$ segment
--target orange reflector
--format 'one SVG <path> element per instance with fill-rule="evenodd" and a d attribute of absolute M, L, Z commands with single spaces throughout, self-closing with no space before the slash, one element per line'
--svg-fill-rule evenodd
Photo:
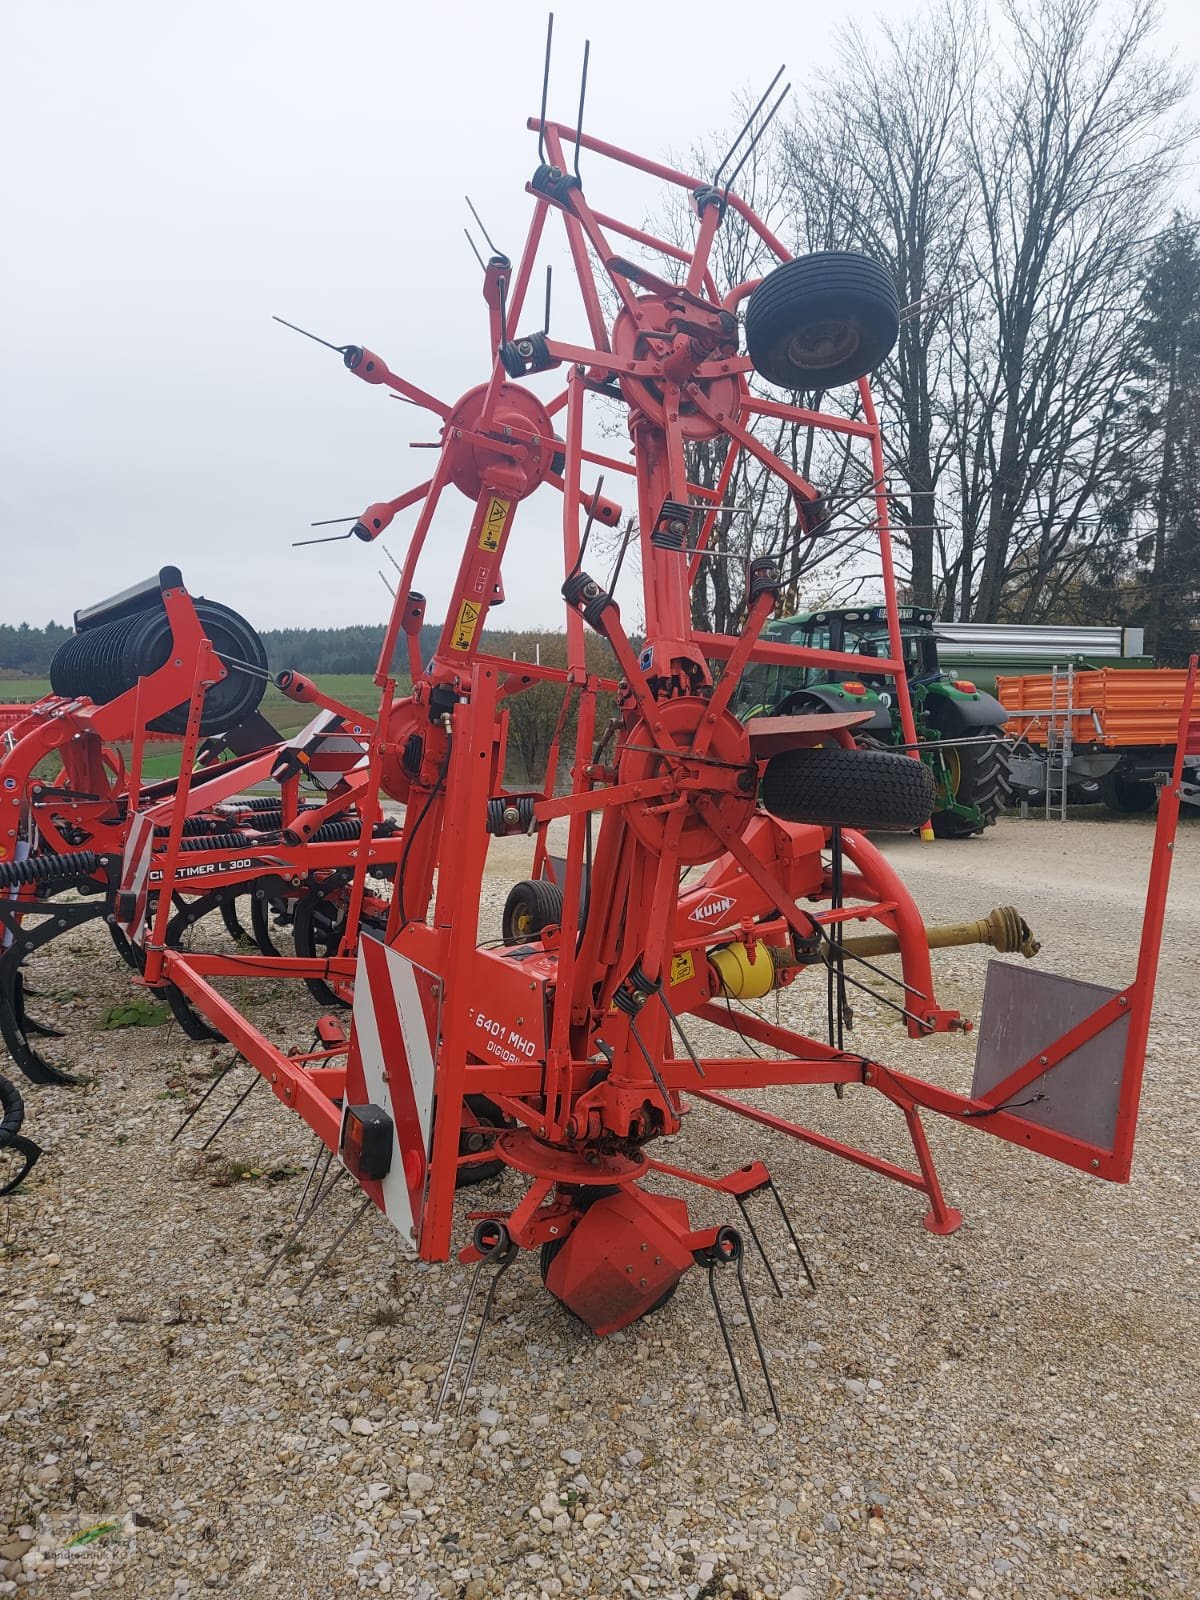
<path fill-rule="evenodd" d="M 969 694 L 973 694 L 977 692 L 976 686 L 974 682 L 960 679 L 958 679 L 955 686 L 961 691 Z"/>
<path fill-rule="evenodd" d="M 842 688 L 845 692 L 855 695 L 866 695 L 868 692 L 867 686 L 860 682 L 853 681 L 843 682 Z"/>

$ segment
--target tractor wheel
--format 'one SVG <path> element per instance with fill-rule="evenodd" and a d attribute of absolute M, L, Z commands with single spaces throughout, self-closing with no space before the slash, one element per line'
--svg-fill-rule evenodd
<path fill-rule="evenodd" d="M 909 830 L 920 826 L 929 818 L 937 789 L 928 767 L 911 757 L 890 752 L 832 747 L 792 749 L 776 755 L 766 764 L 761 787 L 762 803 L 768 812 L 786 821 L 860 828 Z"/>
<path fill-rule="evenodd" d="M 502 916 L 502 934 L 505 945 L 518 945 L 536 939 L 545 927 L 559 923 L 562 915 L 563 899 L 561 887 L 549 880 L 524 880 L 515 885 L 508 895 Z"/>
<path fill-rule="evenodd" d="M 770 382 L 786 389 L 825 389 L 861 378 L 878 366 L 894 347 L 899 332 L 899 305 L 894 279 L 887 267 L 857 252 L 820 252 L 783 263 L 768 274 L 748 298 L 745 316 L 746 347 L 756 370 Z"/>
<path fill-rule="evenodd" d="M 994 823 L 1007 804 L 1010 792 L 1009 761 L 1008 747 L 998 733 L 976 743 L 955 746 L 944 752 L 954 798 L 963 804 L 976 807 L 982 816 L 978 822 L 949 811 L 936 811 L 931 818 L 934 834 L 940 838 L 963 838 L 979 834 Z"/>
<path fill-rule="evenodd" d="M 1100 793 L 1104 803 L 1110 810 L 1122 814 L 1140 814 L 1148 812 L 1154 807 L 1157 794 L 1155 785 L 1151 782 L 1134 780 L 1123 776 L 1118 770 L 1104 776 L 1100 783 Z"/>

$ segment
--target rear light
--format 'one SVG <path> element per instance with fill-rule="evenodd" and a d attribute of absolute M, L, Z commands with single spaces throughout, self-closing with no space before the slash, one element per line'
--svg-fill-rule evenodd
<path fill-rule="evenodd" d="M 842 684 L 844 692 L 854 695 L 865 695 L 869 692 L 866 685 L 860 682 L 854 681 L 849 681 Z"/>
<path fill-rule="evenodd" d="M 955 686 L 961 691 L 968 694 L 975 694 L 977 691 L 975 683 L 967 680 L 958 679 Z"/>
<path fill-rule="evenodd" d="M 390 1171 L 393 1143 L 393 1123 L 387 1112 L 374 1104 L 347 1107 L 342 1132 L 340 1155 L 351 1175 L 357 1179 L 381 1180 Z"/>

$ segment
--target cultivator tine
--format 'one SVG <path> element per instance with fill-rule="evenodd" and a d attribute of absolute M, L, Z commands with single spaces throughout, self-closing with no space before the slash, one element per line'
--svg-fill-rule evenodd
<path fill-rule="evenodd" d="M 459 1351 L 484 1266 L 491 1265 L 494 1269 L 471 1348 L 455 1415 L 461 1418 L 500 1279 L 516 1257 L 517 1249 L 503 1223 L 482 1222 L 476 1226 L 474 1241 L 476 1249 L 483 1251 L 471 1279 L 466 1299 L 448 1359 L 444 1377 L 432 1420 L 437 1421 L 448 1396 Z"/>
<path fill-rule="evenodd" d="M 347 1171 L 340 1165 L 337 1170 L 319 1186 L 316 1194 L 307 1211 L 299 1219 L 270 1262 L 266 1270 L 258 1282 L 258 1287 L 264 1287 L 270 1279 L 290 1249 L 319 1208 L 327 1201 L 333 1190 Z"/>
<path fill-rule="evenodd" d="M 30 1017 L 25 1004 L 27 998 L 31 992 L 25 982 L 19 968 L 15 975 L 14 990 L 14 1008 L 18 1025 L 24 1034 L 46 1038 L 65 1038 L 63 1031 L 40 1023 Z"/>
<path fill-rule="evenodd" d="M 178 1125 L 168 1141 L 174 1143 L 195 1117 L 229 1073 L 237 1064 L 238 1058 L 234 1057 L 215 1077 L 197 1103 Z"/>
<path fill-rule="evenodd" d="M 24 1007 L 24 987 L 19 961 L 10 954 L 0 959 L 0 1034 L 15 1064 L 29 1081 L 42 1085 L 53 1084 L 64 1085 L 75 1084 L 79 1081 L 76 1076 L 57 1067 L 40 1053 L 30 1042 L 30 1033 L 51 1037 L 62 1037 L 50 1030 L 44 1030 L 38 1025 L 31 1027 Z"/>
<path fill-rule="evenodd" d="M 747 1321 L 752 1333 L 758 1360 L 773 1413 L 777 1422 L 782 1422 L 782 1414 L 770 1375 L 765 1352 L 743 1270 L 744 1248 L 740 1234 L 733 1227 L 724 1227 L 718 1230 L 712 1246 L 704 1252 L 703 1259 L 707 1266 L 709 1292 L 732 1371 L 742 1411 L 749 1415 L 749 1406 L 740 1368 L 716 1285 L 716 1271 L 718 1267 L 733 1266 Z"/>
<path fill-rule="evenodd" d="M 336 1237 L 325 1254 L 315 1266 L 296 1292 L 298 1299 L 303 1296 L 317 1276 L 333 1257 L 335 1253 L 358 1225 L 373 1203 L 370 1196 L 365 1196 L 361 1203 L 341 1232 Z"/>
<path fill-rule="evenodd" d="M 204 1142 L 199 1148 L 203 1150 L 207 1149 L 262 1080 L 258 1072 L 254 1070 L 251 1082 Z"/>

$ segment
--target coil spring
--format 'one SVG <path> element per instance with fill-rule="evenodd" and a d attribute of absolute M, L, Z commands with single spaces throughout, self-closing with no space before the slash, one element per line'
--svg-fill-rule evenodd
<path fill-rule="evenodd" d="M 32 856 L 24 860 L 0 863 L 0 888 L 16 888 L 21 886 L 42 883 L 58 878 L 69 878 L 91 875 L 108 859 L 93 851 L 81 851 L 66 853 L 46 853 Z"/>
<path fill-rule="evenodd" d="M 229 801 L 216 808 L 227 813 L 250 812 L 255 813 L 280 809 L 280 802 L 275 796 L 270 795 L 252 797 L 243 801 Z"/>
<path fill-rule="evenodd" d="M 358 839 L 362 832 L 361 822 L 353 819 L 334 819 L 318 828 L 311 837 L 311 842 L 348 842 Z M 372 837 L 385 837 L 395 832 L 396 823 L 391 820 L 385 820 L 373 826 Z"/>
<path fill-rule="evenodd" d="M 649 996 L 661 989 L 661 982 L 652 982 L 643 971 L 639 961 L 635 963 L 627 977 L 625 984 L 614 993 L 612 1003 L 619 1010 L 628 1016 L 636 1016 Z"/>
<path fill-rule="evenodd" d="M 215 849 L 242 849 L 260 842 L 251 836 L 237 832 L 219 834 L 212 834 L 201 837 L 186 838 L 181 841 L 180 847 L 181 853 Z"/>

